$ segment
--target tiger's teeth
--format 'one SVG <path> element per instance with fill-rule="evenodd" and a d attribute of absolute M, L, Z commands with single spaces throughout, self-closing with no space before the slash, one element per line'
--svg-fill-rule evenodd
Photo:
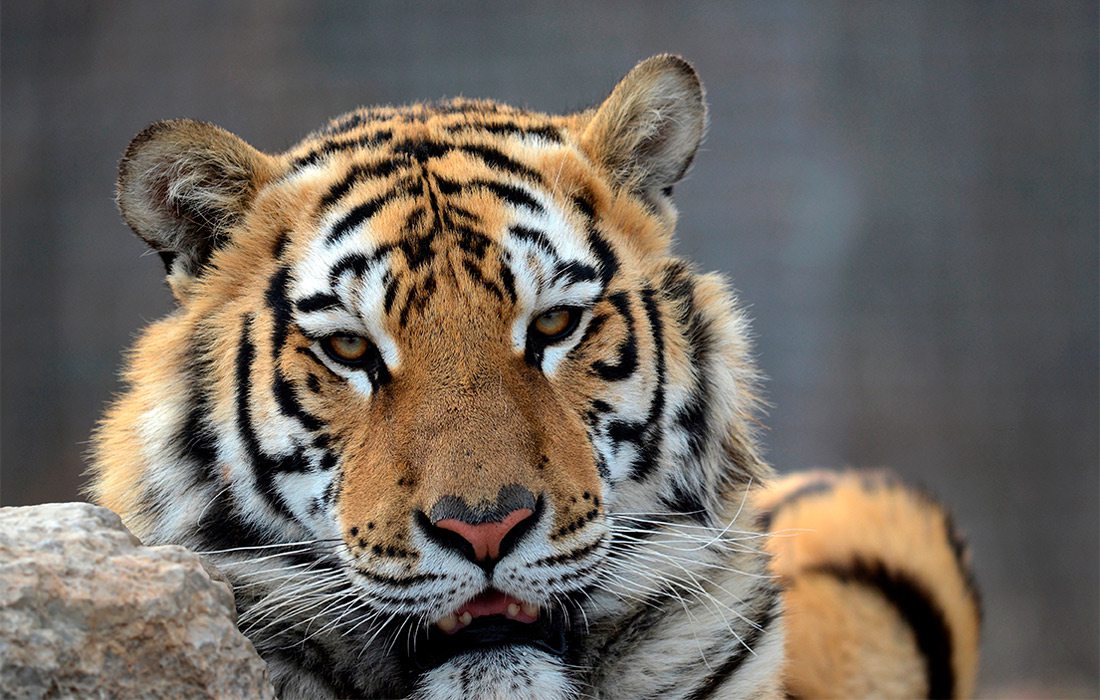
<path fill-rule="evenodd" d="M 520 606 L 515 603 L 510 603 L 507 607 L 507 616 L 513 618 L 517 617 L 520 609 Z"/>
<path fill-rule="evenodd" d="M 461 624 L 465 626 L 470 624 L 472 620 L 472 616 L 470 612 L 466 611 L 461 614 L 458 619 Z"/>
<path fill-rule="evenodd" d="M 442 631 L 447 632 L 453 632 L 459 623 L 454 614 L 448 614 L 439 620 L 437 624 Z"/>
<path fill-rule="evenodd" d="M 523 603 L 522 610 L 525 615 L 532 617 L 537 617 L 539 609 L 537 605 L 529 603 Z"/>

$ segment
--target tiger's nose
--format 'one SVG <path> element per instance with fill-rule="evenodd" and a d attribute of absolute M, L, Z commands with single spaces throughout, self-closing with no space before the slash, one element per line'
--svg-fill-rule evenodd
<path fill-rule="evenodd" d="M 455 518 L 444 519 L 436 522 L 433 527 L 453 533 L 470 546 L 461 546 L 463 553 L 475 563 L 494 562 L 508 553 L 514 546 L 519 534 L 528 530 L 523 525 L 534 514 L 530 508 L 520 508 L 507 513 L 501 520 L 492 522 L 471 523 Z"/>
<path fill-rule="evenodd" d="M 416 513 L 416 521 L 422 533 L 443 549 L 458 553 L 490 574 L 497 562 L 508 554 L 539 519 L 543 506 L 543 498 L 536 498 L 529 490 L 513 485 L 502 489 L 495 503 L 483 502 L 472 507 L 461 497 L 445 496 L 431 508 L 431 516 L 421 510 Z"/>

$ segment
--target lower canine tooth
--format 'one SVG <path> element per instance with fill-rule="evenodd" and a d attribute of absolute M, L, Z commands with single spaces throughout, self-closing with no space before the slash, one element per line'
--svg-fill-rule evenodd
<path fill-rule="evenodd" d="M 509 617 L 517 617 L 519 612 L 520 607 L 515 603 L 510 603 L 507 607 L 507 613 Z"/>
<path fill-rule="evenodd" d="M 469 625 L 472 620 L 472 615 L 468 611 L 463 613 L 458 617 L 459 622 L 463 625 Z"/>
<path fill-rule="evenodd" d="M 527 603 L 523 603 L 522 609 L 525 615 L 532 617 L 537 617 L 538 611 L 538 606 L 533 604 Z"/>
<path fill-rule="evenodd" d="M 450 632 L 454 630 L 458 623 L 456 618 L 452 613 L 439 620 L 437 624 L 444 632 Z"/>

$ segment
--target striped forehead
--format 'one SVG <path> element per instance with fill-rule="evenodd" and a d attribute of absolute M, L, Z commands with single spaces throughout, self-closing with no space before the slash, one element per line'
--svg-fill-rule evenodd
<path fill-rule="evenodd" d="M 311 163 L 295 177 L 314 183 L 323 182 L 316 219 L 305 250 L 294 270 L 292 293 L 300 326 L 308 333 L 363 332 L 376 339 L 385 337 L 385 317 L 396 309 L 407 312 L 409 304 L 395 297 L 411 294 L 413 284 L 433 286 L 440 280 L 429 271 L 446 256 L 461 258 L 465 273 L 498 290 L 501 302 L 511 304 L 518 324 L 535 311 L 562 304 L 589 305 L 603 290 L 598 261 L 587 240 L 584 221 L 571 202 L 560 200 L 532 167 L 495 149 L 479 146 L 476 153 L 461 145 L 426 142 L 359 154 L 340 163 Z M 470 167 L 433 168 L 435 160 L 447 157 L 459 149 Z M 563 146 L 544 143 L 522 149 L 533 160 L 532 151 Z M 487 268 L 499 279 L 484 280 Z M 433 290 L 420 288 L 417 292 L 428 295 Z M 483 268 L 481 264 L 492 258 L 493 264 Z"/>

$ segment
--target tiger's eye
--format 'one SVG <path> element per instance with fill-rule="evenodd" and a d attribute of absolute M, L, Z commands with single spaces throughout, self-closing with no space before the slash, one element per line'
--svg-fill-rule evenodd
<path fill-rule="evenodd" d="M 363 359 L 369 348 L 369 342 L 364 337 L 349 335 L 334 335 L 327 337 L 324 341 L 325 348 L 333 359 L 344 362 L 353 363 Z"/>
<path fill-rule="evenodd" d="M 543 337 L 543 341 L 552 341 L 561 339 L 568 335 L 575 327 L 580 316 L 578 309 L 567 307 L 558 307 L 545 312 L 537 317 L 532 325 L 534 330 Z"/>

